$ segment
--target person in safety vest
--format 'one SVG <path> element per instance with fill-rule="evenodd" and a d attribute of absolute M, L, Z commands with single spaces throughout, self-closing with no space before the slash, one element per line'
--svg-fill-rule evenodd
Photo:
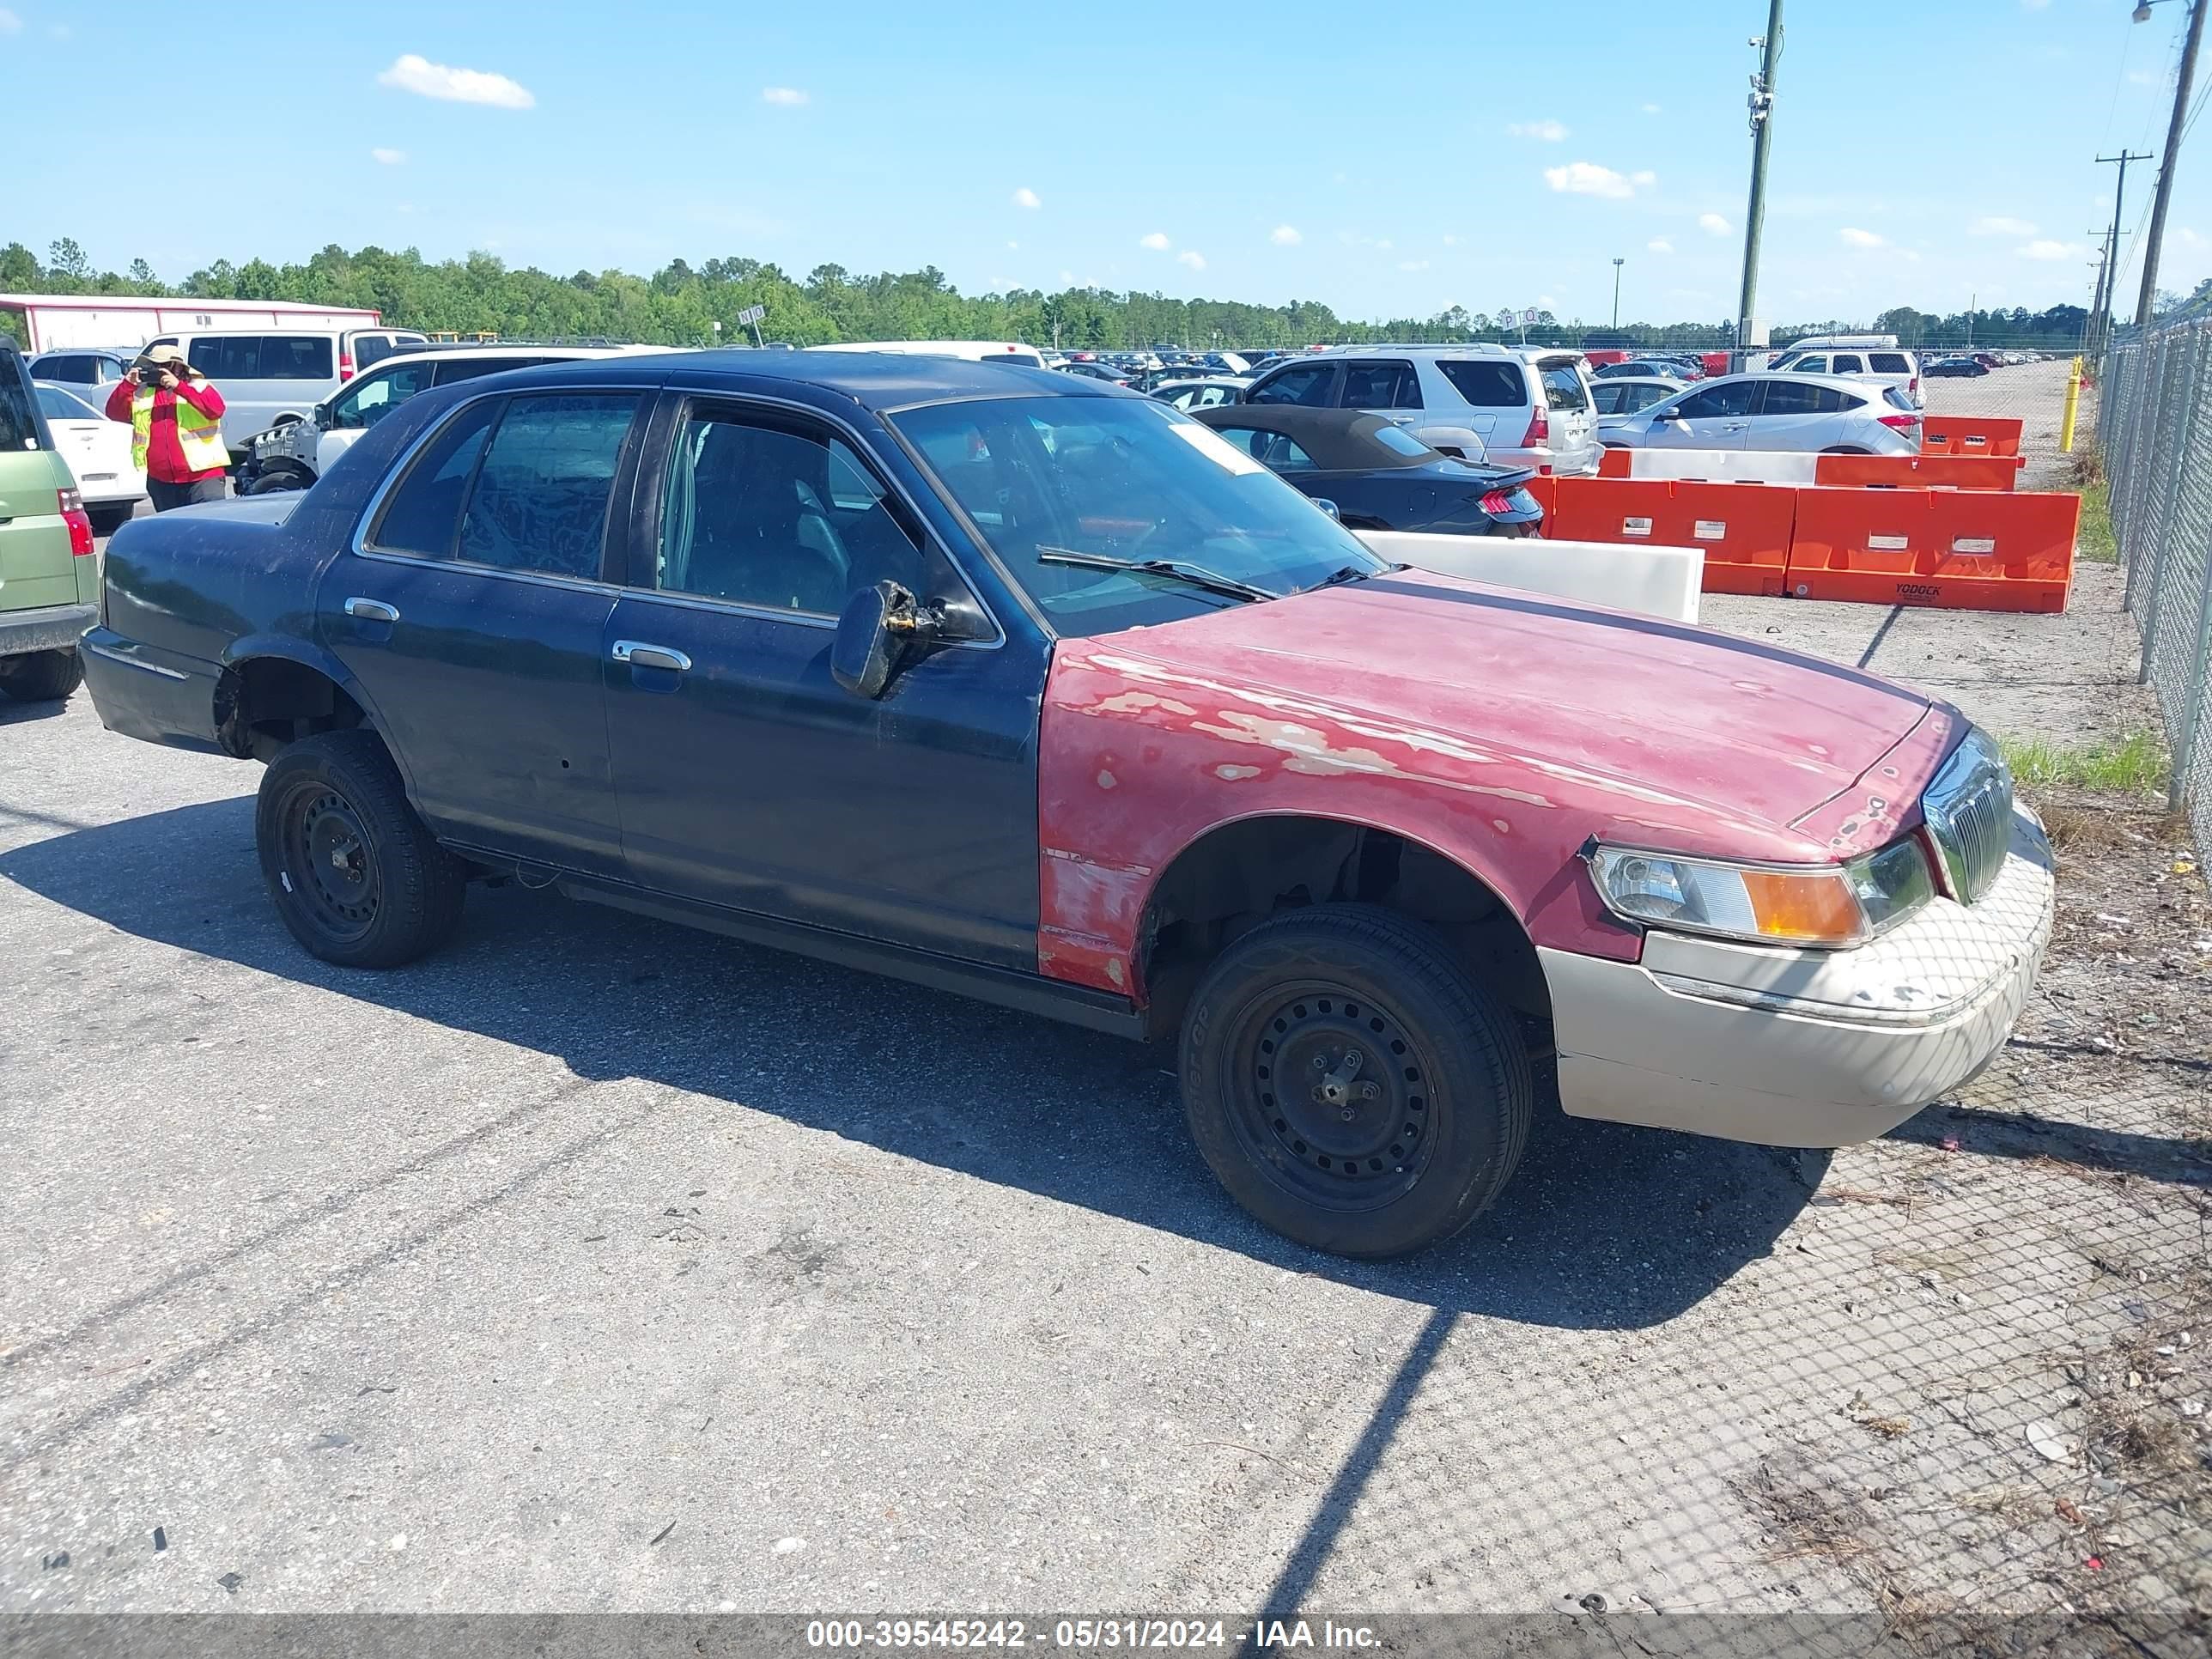
<path fill-rule="evenodd" d="M 111 391 L 104 412 L 109 418 L 131 425 L 133 465 L 145 470 L 148 492 L 155 511 L 226 497 L 228 457 L 218 423 L 226 409 L 223 398 L 176 346 L 163 344 L 149 349 Z"/>

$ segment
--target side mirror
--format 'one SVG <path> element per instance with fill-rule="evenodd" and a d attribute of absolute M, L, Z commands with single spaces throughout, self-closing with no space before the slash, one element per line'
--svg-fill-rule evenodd
<path fill-rule="evenodd" d="M 1316 507 L 1332 520 L 1340 521 L 1341 516 L 1338 504 L 1332 499 L 1314 497 L 1310 499 Z"/>
<path fill-rule="evenodd" d="M 841 614 L 831 649 L 830 667 L 834 679 L 847 690 L 872 701 L 881 696 L 911 648 L 937 636 L 941 626 L 936 614 L 923 608 L 910 590 L 888 579 L 853 595 Z"/>

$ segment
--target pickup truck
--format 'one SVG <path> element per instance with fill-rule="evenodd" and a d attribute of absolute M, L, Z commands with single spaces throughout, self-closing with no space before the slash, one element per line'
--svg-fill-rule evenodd
<path fill-rule="evenodd" d="M 1249 456 L 1166 404 L 1076 376 L 914 356 L 718 353 L 572 362 L 488 377 L 407 400 L 305 492 L 219 503 L 132 522 L 112 540 L 84 666 L 102 720 L 131 737 L 264 762 L 256 809 L 259 865 L 278 915 L 306 949 L 336 964 L 397 969 L 453 934 L 470 883 L 504 878 L 1141 1038 L 1173 1039 L 1195 1144 L 1228 1193 L 1272 1228 L 1317 1249 L 1382 1257 L 1446 1238 L 1491 1202 L 1513 1170 L 1539 1103 L 1569 1113 L 1766 1143 L 1828 1146 L 1881 1133 L 1982 1067 L 2019 1016 L 2051 927 L 2051 855 L 1994 745 L 1951 708 L 1876 677 L 1747 640 L 1390 565 Z"/>

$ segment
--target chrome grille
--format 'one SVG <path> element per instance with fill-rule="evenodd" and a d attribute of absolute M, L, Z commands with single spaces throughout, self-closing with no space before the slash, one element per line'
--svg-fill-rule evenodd
<path fill-rule="evenodd" d="M 1972 903 L 1983 895 L 2002 869 L 2009 849 L 2013 810 L 2013 785 L 2008 768 L 1991 741 L 1977 730 L 1942 767 L 1923 795 L 1923 811 L 1951 894 L 1962 902 Z"/>

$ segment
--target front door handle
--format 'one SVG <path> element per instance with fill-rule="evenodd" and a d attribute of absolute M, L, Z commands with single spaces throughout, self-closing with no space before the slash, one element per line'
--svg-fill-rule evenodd
<path fill-rule="evenodd" d="M 692 660 L 685 653 L 672 647 L 626 640 L 614 641 L 611 653 L 614 661 L 636 667 L 658 669 L 678 672 L 688 672 L 692 666 Z"/>
<path fill-rule="evenodd" d="M 344 601 L 343 610 L 347 616 L 358 619 L 390 624 L 394 623 L 400 618 L 397 608 L 384 602 L 361 597 L 350 597 Z"/>

